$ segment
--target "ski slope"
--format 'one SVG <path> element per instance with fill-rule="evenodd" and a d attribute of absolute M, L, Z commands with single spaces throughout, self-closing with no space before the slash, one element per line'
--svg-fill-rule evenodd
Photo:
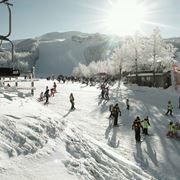
<path fill-rule="evenodd" d="M 34 97 L 14 96 L 10 99 L 3 95 L 10 93 L 1 88 L 0 94 L 0 118 L 0 155 L 1 159 L 0 164 L 0 179 L 7 180 L 7 179 L 38 180 L 68 179 L 109 180 L 137 180 L 155 179 L 162 180 L 176 180 L 180 179 L 179 165 L 180 157 L 180 141 L 174 139 L 170 139 L 165 136 L 167 131 L 167 125 L 169 121 L 179 121 L 180 116 L 178 105 L 177 95 L 172 88 L 167 90 L 143 87 L 139 87 L 132 85 L 116 84 L 110 88 L 110 101 L 101 100 L 99 86 L 94 86 L 90 87 L 83 84 L 67 82 L 66 84 L 57 83 L 57 92 L 54 97 L 50 97 L 50 103 L 46 106 L 41 102 L 37 102 L 40 92 L 45 90 L 46 86 L 52 87 L 53 81 L 40 80 L 35 82 L 36 91 Z M 133 121 L 136 116 L 143 118 L 148 115 L 151 125 L 149 131 L 153 136 L 144 137 L 142 144 L 136 144 L 131 126 Z M 119 120 L 120 127 L 115 127 L 109 126 L 109 104 L 118 102 L 122 111 L 122 115 Z M 174 117 L 164 116 L 168 99 L 172 100 L 174 107 Z M 74 93 L 76 111 L 70 111 L 69 93 Z M 130 101 L 130 111 L 126 111 L 125 102 L 128 97 Z"/>

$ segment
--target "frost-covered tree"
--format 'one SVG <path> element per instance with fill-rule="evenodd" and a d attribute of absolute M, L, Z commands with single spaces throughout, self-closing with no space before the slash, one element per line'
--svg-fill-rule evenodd
<path fill-rule="evenodd" d="M 154 81 L 153 85 L 155 86 L 155 73 L 158 71 L 165 69 L 170 69 L 175 60 L 174 59 L 175 54 L 176 50 L 172 44 L 167 44 L 163 39 L 160 33 L 160 32 L 159 28 L 155 28 L 153 31 L 152 35 L 147 40 L 146 46 L 145 48 L 146 54 L 146 58 L 151 65 L 151 69 L 153 72 L 153 81 Z"/>
<path fill-rule="evenodd" d="M 76 68 L 75 67 L 73 71 L 73 75 L 79 77 L 83 76 L 86 77 L 90 77 L 90 73 L 89 69 L 86 65 L 79 63 L 77 67 Z"/>
<path fill-rule="evenodd" d="M 174 61 L 174 57 L 176 50 L 172 44 L 167 44 L 162 38 L 158 29 L 155 29 L 150 37 L 143 37 L 138 34 L 134 35 L 136 36 L 126 38 L 122 44 L 122 45 L 115 48 L 108 59 L 104 60 L 94 61 L 87 66 L 81 64 L 73 70 L 74 74 L 78 74 L 80 76 L 91 77 L 95 74 L 103 72 L 114 76 L 119 74 L 121 79 L 121 72 L 135 72 L 136 76 L 136 81 L 138 85 L 138 71 L 143 70 L 153 70 L 155 76 L 155 72 L 161 69 L 170 69 Z"/>
<path fill-rule="evenodd" d="M 98 67 L 96 62 L 94 61 L 92 61 L 87 67 L 89 70 L 89 75 L 91 76 L 98 73 Z"/>
<path fill-rule="evenodd" d="M 19 72 L 27 72 L 28 70 L 28 66 L 29 68 L 28 63 L 28 62 L 24 60 L 30 56 L 30 53 L 26 52 L 16 53 L 15 51 L 13 61 L 13 66 L 18 69 L 21 71 Z"/>
<path fill-rule="evenodd" d="M 136 75 L 136 83 L 138 83 L 138 69 L 139 65 L 143 63 L 144 61 L 145 49 L 145 45 L 144 38 L 138 34 L 136 33 L 134 37 L 133 36 L 126 39 L 124 43 L 123 51 L 124 63 L 125 61 L 124 67 L 126 67 L 126 70 L 130 72 L 134 71 Z"/>
<path fill-rule="evenodd" d="M 3 66 L 18 68 L 21 72 L 26 72 L 30 70 L 31 70 L 32 66 L 34 66 L 37 59 L 38 59 L 39 55 L 39 44 L 37 40 L 33 39 L 26 39 L 28 40 L 24 40 L 15 45 L 14 48 L 13 58 L 12 59 L 12 54 L 10 50 L 6 49 L 0 49 L 0 65 Z"/>
<path fill-rule="evenodd" d="M 27 71 L 28 67 L 28 63 L 25 61 L 23 60 L 29 56 L 29 53 L 24 53 L 26 52 L 21 53 L 18 53 L 14 52 L 13 55 L 13 59 L 12 57 L 12 53 L 8 51 L 1 51 L 0 54 L 0 66 L 7 67 L 12 67 L 18 69 L 22 72 Z"/>

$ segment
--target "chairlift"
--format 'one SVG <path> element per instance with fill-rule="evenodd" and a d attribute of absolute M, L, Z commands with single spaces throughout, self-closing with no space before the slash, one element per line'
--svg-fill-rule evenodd
<path fill-rule="evenodd" d="M 10 36 L 11 32 L 11 11 L 10 6 L 12 6 L 14 5 L 8 2 L 10 0 L 1 0 L 0 3 L 1 4 L 3 4 L 7 6 L 9 14 L 9 30 L 7 34 L 5 35 L 0 35 L 0 39 L 1 41 L 0 45 L 2 45 L 2 41 L 8 41 L 11 45 L 12 49 L 11 47 L 11 53 L 12 57 L 11 55 L 12 66 L 13 66 L 14 52 L 14 45 L 12 41 L 11 40 L 10 41 L 8 37 Z M 11 77 L 18 76 L 20 75 L 20 71 L 19 70 L 14 68 L 14 67 L 0 67 L 0 77 Z"/>

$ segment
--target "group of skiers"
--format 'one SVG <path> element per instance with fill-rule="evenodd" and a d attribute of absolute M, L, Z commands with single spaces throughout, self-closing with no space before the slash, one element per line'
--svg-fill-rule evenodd
<path fill-rule="evenodd" d="M 55 82 L 54 81 L 53 86 L 49 91 L 49 89 L 47 85 L 46 88 L 45 92 L 41 92 L 40 95 L 40 97 L 38 99 L 39 102 L 44 101 L 44 97 L 45 99 L 45 103 L 43 104 L 48 104 L 49 102 L 49 97 L 54 97 L 54 95 L 57 91 L 57 86 Z M 73 93 L 70 93 L 69 99 L 71 104 L 71 108 L 69 109 L 73 110 L 75 109 L 75 105 Z"/>
<path fill-rule="evenodd" d="M 168 131 L 167 135 L 168 137 L 172 137 L 179 138 L 179 132 L 178 132 L 180 129 L 180 124 L 178 122 L 174 123 L 171 121 L 170 122 L 168 125 Z"/>
<path fill-rule="evenodd" d="M 136 142 L 141 142 L 141 128 L 142 130 L 142 134 L 147 135 L 149 135 L 148 130 L 148 126 L 149 128 L 150 124 L 148 116 L 147 116 L 142 120 L 138 117 L 140 116 L 137 116 L 132 125 L 132 130 L 136 131 L 135 132 L 135 138 Z"/>
<path fill-rule="evenodd" d="M 148 130 L 148 126 L 149 128 L 150 124 L 148 116 L 146 116 L 142 121 L 139 116 L 137 116 L 132 125 L 132 130 L 136 131 L 135 132 L 135 140 L 138 142 L 142 141 L 141 140 L 141 128 L 142 130 L 142 134 L 147 135 L 149 135 Z M 118 117 L 121 116 L 121 111 L 117 102 L 115 105 L 111 104 L 109 107 L 110 114 L 109 118 L 113 120 L 113 126 L 118 126 Z M 130 107 L 129 103 L 129 99 L 127 99 L 126 102 L 126 108 L 128 111 Z"/>
<path fill-rule="evenodd" d="M 150 124 L 148 116 L 146 116 L 142 121 L 138 115 L 134 121 L 133 120 L 132 128 L 135 132 L 135 138 L 136 142 L 141 142 L 141 132 L 145 135 L 149 135 L 148 130 Z M 112 103 L 109 107 L 110 114 L 109 119 L 113 120 L 113 126 L 118 126 L 118 117 L 121 116 L 121 111 L 119 106 L 117 102 L 114 106 Z M 49 90 L 48 86 L 46 86 L 46 91 L 43 93 L 42 91 L 38 100 L 41 101 L 43 101 L 46 97 L 44 105 L 49 103 L 49 97 L 54 96 L 54 92 L 55 93 L 58 91 L 56 90 L 57 86 L 55 82 L 53 83 L 53 87 Z M 167 136 L 170 137 L 178 137 L 178 132 L 180 129 L 180 124 L 176 122 L 177 123 L 173 123 L 172 120 L 168 125 L 168 131 Z M 101 83 L 101 95 L 103 99 L 109 100 L 109 87 L 105 86 L 107 85 L 103 83 L 102 85 Z M 165 115 L 169 115 L 169 113 L 172 117 L 173 107 L 172 102 L 169 100 L 167 104 L 167 111 L 165 114 Z M 69 99 L 71 104 L 71 108 L 69 109 L 73 110 L 75 109 L 75 105 L 73 93 L 70 93 Z M 126 109 L 129 110 L 130 108 L 129 99 L 126 99 Z"/>
<path fill-rule="evenodd" d="M 53 86 L 49 91 L 49 89 L 47 85 L 46 88 L 45 92 L 41 92 L 40 95 L 40 97 L 38 99 L 39 102 L 43 101 L 45 97 L 45 103 L 43 104 L 48 104 L 49 102 L 49 97 L 55 96 L 54 95 L 57 91 L 57 86 L 55 82 L 54 81 Z"/>
<path fill-rule="evenodd" d="M 178 122 L 174 123 L 172 122 L 174 121 L 170 121 L 168 125 L 168 133 L 166 135 L 169 137 L 179 138 L 180 133 L 179 135 L 178 131 L 180 130 L 180 124 Z M 169 113 L 172 117 L 173 116 L 172 111 L 173 113 L 173 106 L 171 101 L 169 99 L 167 106 L 167 111 L 165 115 L 169 115 Z M 180 105 L 179 106 L 180 108 Z"/>
<path fill-rule="evenodd" d="M 132 130 L 136 131 L 135 132 L 135 139 L 137 142 L 141 142 L 141 128 L 142 130 L 142 134 L 147 135 L 149 135 L 148 130 L 148 126 L 149 128 L 150 124 L 148 116 L 146 116 L 142 121 L 139 116 L 137 116 L 132 125 Z M 121 112 L 119 107 L 117 103 L 113 108 L 113 106 L 111 103 L 110 108 L 110 118 L 113 117 L 114 117 L 114 126 L 117 126 L 118 116 L 118 111 L 120 116 L 121 116 Z M 129 99 L 126 99 L 126 109 L 129 110 L 130 108 Z"/>

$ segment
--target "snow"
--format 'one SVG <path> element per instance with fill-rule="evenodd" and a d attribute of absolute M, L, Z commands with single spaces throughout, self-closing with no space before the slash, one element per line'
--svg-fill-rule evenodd
<path fill-rule="evenodd" d="M 138 76 L 153 76 L 153 73 L 139 73 Z M 133 74 L 129 74 L 128 77 L 135 77 L 137 75 Z M 164 75 L 162 74 L 164 73 L 155 73 L 157 77 L 159 75 L 160 76 Z"/>
<path fill-rule="evenodd" d="M 35 81 L 35 97 L 19 96 L 17 91 L 13 93 L 1 87 L 0 93 L 0 180 L 32 180 L 40 180 L 67 179 L 71 180 L 84 179 L 91 180 L 95 179 L 100 180 L 124 180 L 128 179 L 141 180 L 151 179 L 174 180 L 180 179 L 179 165 L 180 157 L 180 142 L 175 139 L 170 139 L 166 137 L 167 125 L 169 121 L 179 122 L 180 115 L 178 107 L 178 99 L 172 88 L 166 90 L 146 87 L 140 87 L 133 85 L 116 84 L 110 87 L 110 101 L 105 101 L 100 99 L 100 90 L 98 86 L 87 86 L 83 84 L 67 82 L 64 84 L 57 82 L 57 92 L 54 97 L 50 97 L 50 103 L 47 105 L 37 101 L 41 91 L 45 91 L 46 86 L 53 87 L 53 81 L 42 80 Z M 151 125 L 149 130 L 152 136 L 144 137 L 142 144 L 136 144 L 131 126 L 133 121 L 136 116 L 143 118 L 148 115 Z M 119 127 L 113 127 L 109 125 L 109 112 L 108 110 L 110 103 L 119 103 L 123 115 L 119 119 Z M 174 107 L 174 117 L 164 116 L 168 99 L 172 100 Z M 70 111 L 69 93 L 74 93 L 76 110 Z M 126 111 L 125 104 L 126 98 L 130 99 L 130 111 Z M 26 82 L 20 81 L 19 86 L 27 86 Z M 13 87 L 14 82 L 10 83 Z M 10 100 L 7 96 L 11 96 Z"/>
<path fill-rule="evenodd" d="M 67 39 L 56 39 L 54 40 L 42 40 L 41 43 L 48 43 L 61 42 L 65 41 Z"/>

